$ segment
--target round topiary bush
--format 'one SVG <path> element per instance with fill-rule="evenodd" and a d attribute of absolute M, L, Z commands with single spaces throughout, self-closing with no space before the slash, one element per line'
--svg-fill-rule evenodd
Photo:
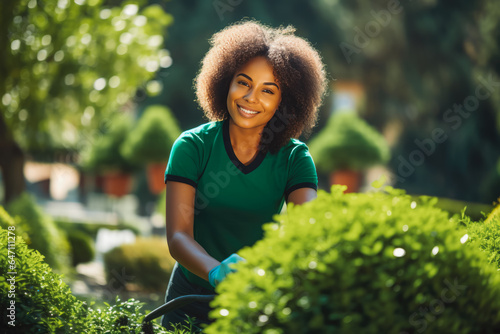
<path fill-rule="evenodd" d="M 342 194 L 343 186 L 332 187 L 332 194 L 320 191 L 316 200 L 299 206 L 289 205 L 287 214 L 276 216 L 277 222 L 265 225 L 265 237 L 254 245 L 239 252 L 247 261 L 238 264 L 236 273 L 230 275 L 217 288 L 218 295 L 212 304 L 215 308 L 210 315 L 218 319 L 205 330 L 207 334 L 227 333 L 423 333 L 498 333 L 500 329 L 500 275 L 478 248 L 465 245 L 466 231 L 449 218 L 447 213 L 435 207 L 435 199 L 423 197 L 416 201 L 402 191 L 386 188 L 387 193 Z"/>
<path fill-rule="evenodd" d="M 137 238 L 134 244 L 124 244 L 117 247 L 104 254 L 104 259 L 105 271 L 108 282 L 114 279 L 117 273 L 125 272 L 130 279 L 128 283 L 136 286 L 146 291 L 151 291 L 164 292 L 167 286 L 175 261 L 169 254 L 168 246 L 165 239 L 156 237 L 150 238 Z"/>
<path fill-rule="evenodd" d="M 77 266 L 78 264 L 83 263 L 89 262 L 93 260 L 95 256 L 95 247 L 93 239 L 89 235 L 84 232 L 75 229 L 66 231 L 68 240 L 71 246 L 72 252 L 72 262 L 73 266 Z"/>
<path fill-rule="evenodd" d="M 126 158 L 139 164 L 146 164 L 152 162 L 167 162 L 171 148 L 174 142 L 180 134 L 181 130 L 175 117 L 167 107 L 160 105 L 152 105 L 147 107 L 138 122 L 136 126 L 128 135 L 121 148 L 121 152 Z"/>
<path fill-rule="evenodd" d="M 353 111 L 343 112 L 338 112 L 330 117 L 326 126 L 308 144 L 318 170 L 327 173 L 339 170 L 347 170 L 360 171 L 378 164 L 386 163 L 390 158 L 390 149 L 384 137 L 374 128 L 361 118 Z"/>
<path fill-rule="evenodd" d="M 97 138 L 95 144 L 86 149 L 82 154 L 81 165 L 84 170 L 102 173 L 120 171 L 126 173 L 130 173 L 138 170 L 138 166 L 124 157 L 120 150 L 129 133 L 133 128 L 133 120 L 128 114 L 122 113 L 114 113 L 110 118 L 109 127 L 103 135 Z"/>

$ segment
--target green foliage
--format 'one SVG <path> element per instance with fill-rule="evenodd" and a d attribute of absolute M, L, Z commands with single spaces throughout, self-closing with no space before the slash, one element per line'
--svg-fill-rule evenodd
<path fill-rule="evenodd" d="M 43 257 L 37 250 L 29 249 L 23 239 L 17 235 L 17 230 L 10 231 L 0 228 L 0 235 L 1 248 L 0 255 L 0 307 L 5 311 L 11 304 L 11 300 L 15 300 L 15 328 L 17 333 L 68 333 L 75 332 L 71 329 L 82 325 L 86 314 L 86 307 L 73 296 L 69 288 L 62 280 L 62 276 L 54 273 L 50 267 L 43 261 Z M 14 247 L 9 248 L 4 246 L 13 234 L 16 235 Z M 8 328 L 7 322 L 12 320 L 4 316 L 0 319 L 1 328 Z M 15 278 L 14 290 L 12 290 L 11 281 L 6 280 L 13 277 Z M 16 272 L 12 276 L 9 272 Z"/>
<path fill-rule="evenodd" d="M 74 1 L 40 1 L 21 0 L 10 2 L 0 16 L 7 38 L 0 39 L 2 51 L 0 58 L 0 95 L 5 103 L 0 103 L 0 109 L 10 130 L 15 131 L 15 138 L 25 149 L 32 150 L 51 148 L 79 148 L 91 144 L 96 133 L 110 114 L 116 112 L 133 98 L 139 86 L 147 93 L 153 95 L 160 93 L 162 85 L 152 79 L 159 68 L 166 67 L 171 63 L 168 51 L 163 48 L 166 27 L 172 23 L 172 17 L 163 11 L 160 5 L 144 6 L 145 1 L 125 2 L 116 7 L 110 7 L 104 0 Z"/>
<path fill-rule="evenodd" d="M 166 331 L 160 326 L 155 323 L 148 323 L 143 326 L 142 323 L 144 316 L 140 311 L 144 304 L 134 299 L 130 299 L 126 301 L 121 301 L 117 297 L 115 305 L 110 305 L 106 303 L 107 308 L 102 310 L 100 309 L 91 310 L 87 318 L 86 333 L 98 334 L 98 333 L 121 334 L 123 333 L 148 334 L 156 333 L 161 334 L 166 334 L 171 333 Z"/>
<path fill-rule="evenodd" d="M 7 212 L 1 205 L 0 208 L 0 227 L 4 229 L 6 229 L 10 226 L 14 226 L 16 230 L 16 234 L 17 236 L 21 236 L 26 242 L 26 243 L 31 244 L 31 241 L 28 234 L 25 230 L 25 227 L 23 227 L 22 222 L 19 218 L 19 216 L 17 220 L 11 217 Z"/>
<path fill-rule="evenodd" d="M 422 197 L 416 201 L 402 191 L 386 187 L 388 193 L 342 194 L 344 187 L 334 186 L 331 194 L 319 190 L 317 199 L 299 206 L 290 205 L 287 214 L 276 215 L 277 222 L 265 225 L 265 237 L 254 245 L 239 252 L 247 261 L 236 265 L 237 272 L 228 276 L 217 288 L 218 295 L 212 304 L 216 309 L 210 314 L 218 320 L 206 329 L 205 333 L 303 333 L 307 328 L 307 333 L 414 333 L 426 331 L 430 333 L 497 333 L 500 329 L 500 276 L 480 250 L 462 243 L 466 230 L 457 226 L 456 222 L 448 217 L 448 213 L 435 207 L 436 198 Z"/>
<path fill-rule="evenodd" d="M 19 223 L 15 225 L 20 227 L 29 237 L 29 247 L 37 250 L 45 257 L 45 261 L 55 270 L 61 272 L 65 272 L 70 264 L 70 255 L 71 249 L 64 233 L 61 232 L 53 221 L 51 217 L 43 213 L 36 203 L 33 197 L 27 193 L 25 193 L 14 201 L 10 203 L 6 208 L 9 214 L 13 216 Z"/>
<path fill-rule="evenodd" d="M 343 169 L 356 170 L 362 170 L 376 164 L 385 163 L 390 159 L 390 151 L 384 137 L 362 119 L 352 112 L 341 112 L 331 116 L 326 126 L 309 144 L 310 150 L 318 169 L 324 172 L 330 172 Z"/>
<path fill-rule="evenodd" d="M 72 249 L 72 262 L 73 266 L 83 263 L 89 262 L 93 260 L 95 256 L 95 248 L 93 239 L 85 233 L 81 231 L 75 230 L 71 230 L 67 232 L 67 237 Z"/>
<path fill-rule="evenodd" d="M 494 209 L 485 221 L 472 221 L 462 214 L 461 223 L 466 224 L 468 236 L 468 243 L 477 247 L 482 251 L 486 253 L 489 260 L 492 263 L 500 270 L 500 205 L 495 210 Z"/>
<path fill-rule="evenodd" d="M 134 244 L 124 244 L 111 250 L 104 255 L 105 270 L 108 281 L 112 279 L 114 271 L 120 273 L 123 271 L 129 276 L 135 277 L 131 283 L 144 289 L 142 290 L 163 292 L 165 290 L 173 268 L 175 261 L 170 255 L 166 241 L 163 238 L 154 237 L 150 238 L 137 238 Z"/>
<path fill-rule="evenodd" d="M 166 191 L 163 191 L 158 197 L 156 204 L 155 212 L 156 212 L 164 216 L 166 215 L 166 204 L 165 206 L 166 200 Z"/>
<path fill-rule="evenodd" d="M 15 300 L 15 328 L 7 324 L 11 319 L 5 315 L 0 321 L 0 328 L 15 329 L 15 333 L 52 333 L 60 334 L 73 333 L 79 333 L 100 334 L 105 332 L 112 334 L 131 333 L 142 333 L 173 334 L 186 334 L 191 333 L 186 326 L 173 332 L 166 331 L 160 326 L 155 323 L 150 323 L 143 327 L 142 322 L 144 315 L 139 311 L 144 304 L 132 299 L 122 303 L 118 298 L 114 306 L 107 305 L 105 310 L 91 308 L 71 294 L 70 288 L 62 280 L 62 276 L 54 273 L 50 267 L 43 261 L 43 257 L 38 251 L 29 249 L 23 239 L 17 235 L 17 230 L 11 227 L 9 231 L 0 227 L 0 243 L 7 246 L 8 238 L 16 234 L 15 247 L 2 247 L 0 251 L 0 307 L 5 311 L 12 304 L 11 300 Z M 11 285 L 10 277 L 15 277 L 14 289 Z M 14 271 L 14 276 L 8 273 Z"/>
<path fill-rule="evenodd" d="M 110 225 L 109 223 L 79 222 L 63 221 L 55 221 L 59 228 L 65 231 L 65 233 L 70 233 L 73 231 L 80 231 L 84 233 L 92 239 L 95 240 L 97 236 L 99 229 L 104 228 L 111 230 L 119 230 L 128 229 L 132 231 L 135 235 L 139 235 L 141 233 L 137 226 L 136 227 L 133 223 L 121 222 L 115 225 Z"/>
<path fill-rule="evenodd" d="M 142 323 L 144 316 L 140 309 L 145 305 L 139 301 L 132 298 L 126 301 L 121 301 L 117 297 L 115 305 L 110 305 L 106 303 L 107 308 L 103 309 L 92 309 L 89 313 L 86 333 L 97 334 L 105 333 L 114 334 L 130 333 L 131 334 L 183 334 L 199 333 L 191 323 L 176 325 L 174 331 L 167 331 L 155 322 Z"/>
<path fill-rule="evenodd" d="M 7 213 L 3 207 L 0 207 L 0 227 L 4 229 L 6 229 L 10 226 L 15 226 L 15 220 Z"/>
<path fill-rule="evenodd" d="M 488 215 L 485 221 L 485 223 L 496 222 L 496 223 L 500 222 L 500 204 L 498 204 Z M 499 200 L 500 202 L 500 197 Z"/>
<path fill-rule="evenodd" d="M 439 198 L 435 206 L 450 213 L 451 215 L 458 214 L 460 215 L 465 207 L 465 214 L 472 220 L 478 221 L 484 219 L 484 212 L 490 212 L 494 207 L 491 205 L 480 203 L 469 202 L 456 200 L 449 198 Z M 413 197 L 418 198 L 418 195 Z"/>
<path fill-rule="evenodd" d="M 164 162 L 168 160 L 171 148 L 174 142 L 180 134 L 181 131 L 177 121 L 168 108 L 160 105 L 154 105 L 146 108 L 135 128 L 131 131 L 122 147 L 121 152 L 126 158 L 139 164 L 145 164 L 151 162 Z"/>
<path fill-rule="evenodd" d="M 131 172 L 137 169 L 138 167 L 123 156 L 120 150 L 128 134 L 133 129 L 133 122 L 131 117 L 127 114 L 117 114 L 112 118 L 111 123 L 107 132 L 96 140 L 95 144 L 83 153 L 82 165 L 85 169 L 100 172 L 116 171 Z"/>

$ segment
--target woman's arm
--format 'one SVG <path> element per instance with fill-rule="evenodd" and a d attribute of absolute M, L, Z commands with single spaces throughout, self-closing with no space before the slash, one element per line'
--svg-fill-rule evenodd
<path fill-rule="evenodd" d="M 166 188 L 166 222 L 167 240 L 171 256 L 183 266 L 193 273 L 206 280 L 211 269 L 219 265 L 221 263 L 209 255 L 201 245 L 194 240 L 193 228 L 194 222 L 194 209 L 196 189 L 190 185 L 180 182 L 168 181 Z"/>
<path fill-rule="evenodd" d="M 293 203 L 297 205 L 299 205 L 312 200 L 316 198 L 317 196 L 317 192 L 315 189 L 309 188 L 300 188 L 291 192 L 288 197 L 288 203 Z"/>

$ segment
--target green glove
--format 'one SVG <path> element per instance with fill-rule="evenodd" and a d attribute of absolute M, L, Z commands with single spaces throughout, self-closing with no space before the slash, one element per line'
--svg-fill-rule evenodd
<path fill-rule="evenodd" d="M 229 273 L 237 271 L 230 268 L 230 265 L 237 263 L 241 261 L 246 261 L 245 259 L 234 253 L 220 263 L 221 264 L 213 268 L 209 273 L 209 283 L 215 288 Z"/>

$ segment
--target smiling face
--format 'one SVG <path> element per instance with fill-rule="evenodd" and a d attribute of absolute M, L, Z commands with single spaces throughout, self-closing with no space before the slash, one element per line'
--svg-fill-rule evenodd
<path fill-rule="evenodd" d="M 232 120 L 238 127 L 249 129 L 254 128 L 258 128 L 263 129 L 267 123 L 274 115 L 281 101 L 281 88 L 274 75 L 272 67 L 265 57 L 256 57 L 249 61 L 237 70 L 230 84 L 227 100 L 227 107 Z"/>

